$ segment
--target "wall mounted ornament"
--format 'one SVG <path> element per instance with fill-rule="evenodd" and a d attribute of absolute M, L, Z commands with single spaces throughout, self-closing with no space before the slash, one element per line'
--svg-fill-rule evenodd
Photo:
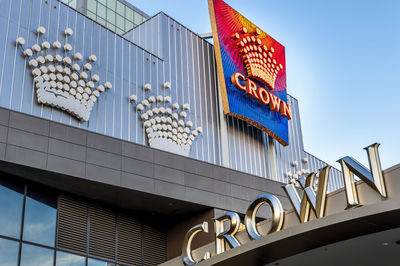
<path fill-rule="evenodd" d="M 300 166 L 298 161 L 294 161 L 288 164 L 293 170 L 293 172 L 291 171 L 286 172 L 285 175 L 287 179 L 287 184 L 292 184 L 298 187 L 300 187 L 298 180 L 302 177 L 311 173 L 309 168 L 307 166 L 308 160 L 307 156 L 302 159 L 302 166 L 301 164 Z M 318 174 L 316 174 L 314 178 L 314 188 L 315 190 L 317 186 L 319 181 Z"/>
<path fill-rule="evenodd" d="M 189 120 L 187 121 L 190 105 L 186 104 L 172 103 L 171 96 L 164 96 L 172 85 L 168 82 L 164 82 L 163 89 L 165 91 L 164 95 L 154 95 L 151 91 L 151 84 L 145 84 L 143 88 L 145 94 L 145 98 L 139 102 L 137 95 L 130 95 L 130 101 L 136 105 L 135 110 L 138 114 L 143 122 L 143 126 L 145 129 L 148 145 L 152 147 L 185 156 L 189 155 L 191 147 L 198 134 L 203 132 L 201 127 L 195 128 L 193 122 Z"/>
<path fill-rule="evenodd" d="M 73 30 L 68 27 L 65 31 L 65 44 L 63 45 L 58 41 L 51 43 L 45 39 L 46 29 L 40 25 L 37 30 L 38 39 L 40 43 L 35 44 L 30 48 L 25 48 L 25 39 L 19 36 L 16 40 L 16 45 L 20 47 L 27 61 L 29 66 L 32 70 L 32 74 L 36 91 L 37 100 L 39 104 L 51 106 L 65 111 L 82 121 L 88 121 L 93 107 L 99 98 L 101 93 L 108 89 L 112 88 L 112 84 L 108 81 L 101 85 L 99 75 L 92 73 L 93 64 L 97 61 L 97 56 L 93 54 L 88 57 L 85 63 L 84 56 L 78 52 L 73 53 L 73 49 L 72 45 L 68 43 L 68 37 L 73 36 Z"/>

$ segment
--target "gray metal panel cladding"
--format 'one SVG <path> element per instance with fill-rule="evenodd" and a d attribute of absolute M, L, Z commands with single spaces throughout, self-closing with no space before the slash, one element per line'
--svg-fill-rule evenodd
<path fill-rule="evenodd" d="M 330 169 L 327 192 L 328 191 L 329 192 L 342 188 L 344 185 L 341 171 L 333 167 Z M 307 158 L 307 163 L 302 162 L 304 163 L 303 164 L 310 169 L 316 169 L 313 171 L 317 171 L 328 165 L 324 162 L 316 157 L 304 151 L 304 158 Z"/>
<path fill-rule="evenodd" d="M 178 99 L 183 99 L 193 107 L 196 119 L 202 121 L 202 125 L 208 133 L 204 135 L 192 149 L 192 157 L 209 162 L 222 165 L 221 148 L 220 120 L 218 115 L 221 111 L 218 106 L 218 88 L 215 58 L 213 46 L 165 14 L 161 12 L 124 36 L 144 48 L 159 56 L 165 60 L 165 76 L 175 87 L 175 91 Z M 272 172 L 268 155 L 268 142 L 269 136 L 258 129 L 232 117 L 227 117 L 229 156 L 230 167 L 237 170 L 277 180 L 283 182 L 287 182 L 286 173 L 294 170 L 291 164 L 296 161 L 300 164 L 305 159 L 298 101 L 288 94 L 288 102 L 292 107 L 293 118 L 289 122 L 289 146 L 284 147 L 274 140 L 276 156 L 278 162 L 276 174 Z M 326 164 L 319 160 L 319 163 L 311 163 L 306 167 L 311 171 L 317 171 Z M 333 178 L 340 179 L 340 173 L 337 169 Z M 152 32 L 153 38 L 147 37 Z M 334 186 L 335 190 L 341 186 Z M 312 157 L 314 161 L 319 159 Z"/>
<path fill-rule="evenodd" d="M 56 0 L 1 0 L 0 23 L 5 26 L 0 31 L 0 106 L 99 133 L 145 145 L 146 141 L 142 122 L 129 101 L 130 94 L 137 94 L 140 100 L 144 97 L 143 86 L 147 83 L 152 83 L 152 93 L 158 95 L 166 92 L 161 89 L 163 82 L 170 81 L 172 85 L 171 92 L 172 101 L 180 104 L 189 103 L 191 108 L 187 119 L 193 121 L 195 126 L 202 126 L 203 132 L 193 143 L 190 157 L 215 164 L 222 165 L 221 129 L 220 112 L 218 101 L 218 86 L 214 50 L 212 45 L 163 13 L 160 13 L 138 26 L 122 38 Z M 18 36 L 24 37 L 29 47 L 38 42 L 38 37 L 35 32 L 39 25 L 47 28 L 44 38 L 52 42 L 58 40 L 64 42 L 64 29 L 68 27 L 73 28 L 74 34 L 69 40 L 73 47 L 73 52 L 81 52 L 86 59 L 90 54 L 96 54 L 98 59 L 92 70 L 100 74 L 100 82 L 111 81 L 113 88 L 102 94 L 92 110 L 89 122 L 80 122 L 65 112 L 55 108 L 38 105 L 34 91 L 33 80 L 21 50 L 16 47 L 15 41 Z M 301 129 L 297 100 L 289 96 L 288 101 L 292 104 L 293 118 L 289 123 L 289 132 L 290 146 L 284 147 L 274 141 L 275 150 L 278 163 L 276 174 L 272 173 L 268 153 L 268 136 L 259 130 L 233 118 L 227 120 L 230 167 L 237 170 L 285 182 L 285 173 L 290 170 L 290 163 L 303 159 L 303 147 Z M 310 171 L 319 169 L 316 164 Z"/>
<path fill-rule="evenodd" d="M 111 136 L 144 144 L 144 135 L 140 120 L 129 101 L 129 95 L 134 94 L 142 95 L 142 88 L 145 83 L 151 83 L 158 93 L 164 81 L 163 66 L 163 60 L 104 28 L 72 9 L 57 0 L 0 0 L 1 5 L 0 20 L 4 26 L 0 31 L 0 106 L 55 121 Z M 73 29 L 74 35 L 68 38 L 68 42 L 72 45 L 73 49 L 70 53 L 81 52 L 85 58 L 92 54 L 97 55 L 98 60 L 93 66 L 93 72 L 99 74 L 101 82 L 109 81 L 113 84 L 113 88 L 103 94 L 93 108 L 89 122 L 81 122 L 59 109 L 38 105 L 34 91 L 33 80 L 29 68 L 20 48 L 15 45 L 15 40 L 19 35 L 27 41 L 25 47 L 30 47 L 39 41 L 35 30 L 40 26 L 46 27 L 46 33 L 43 38 L 51 42 L 58 40 L 63 44 L 65 40 L 64 29 L 69 28 Z"/>

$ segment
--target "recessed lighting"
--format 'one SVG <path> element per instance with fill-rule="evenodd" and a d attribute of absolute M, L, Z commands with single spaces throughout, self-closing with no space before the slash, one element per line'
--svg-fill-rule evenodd
<path fill-rule="evenodd" d="M 388 246 L 390 244 L 388 242 L 384 242 L 383 244 L 384 246 Z"/>

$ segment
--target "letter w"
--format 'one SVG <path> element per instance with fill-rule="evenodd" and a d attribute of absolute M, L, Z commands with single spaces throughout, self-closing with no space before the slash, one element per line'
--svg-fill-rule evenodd
<path fill-rule="evenodd" d="M 279 112 L 280 108 L 280 105 L 281 99 L 274 95 L 275 94 L 269 93 L 270 99 L 270 104 L 269 102 L 270 108 L 270 109 L 275 111 L 278 112 Z"/>
<path fill-rule="evenodd" d="M 302 199 L 299 195 L 294 184 L 290 183 L 284 186 L 283 187 L 301 223 L 309 221 L 310 215 L 311 206 L 317 218 L 320 218 L 324 216 L 325 211 L 327 188 L 328 180 L 329 176 L 330 166 L 326 166 L 320 171 L 318 185 L 316 194 L 313 187 L 316 175 L 316 173 L 312 173 L 306 177 L 302 177 L 297 180 L 301 186 L 303 190 Z"/>

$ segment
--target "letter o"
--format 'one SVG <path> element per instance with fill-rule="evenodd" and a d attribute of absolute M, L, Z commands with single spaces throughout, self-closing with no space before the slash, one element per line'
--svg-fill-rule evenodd
<path fill-rule="evenodd" d="M 246 230 L 248 234 L 251 239 L 257 239 L 263 236 L 258 232 L 256 226 L 256 222 L 255 220 L 258 209 L 265 203 L 269 204 L 272 210 L 272 217 L 271 226 L 267 234 L 272 232 L 276 232 L 281 230 L 283 225 L 284 217 L 284 213 L 282 205 L 279 199 L 275 196 L 267 193 L 259 196 L 251 203 L 246 212 L 245 220 Z"/>
<path fill-rule="evenodd" d="M 258 90 L 258 92 L 259 98 L 262 103 L 266 105 L 269 104 L 270 100 L 270 98 L 268 92 L 265 88 L 261 87 Z"/>

